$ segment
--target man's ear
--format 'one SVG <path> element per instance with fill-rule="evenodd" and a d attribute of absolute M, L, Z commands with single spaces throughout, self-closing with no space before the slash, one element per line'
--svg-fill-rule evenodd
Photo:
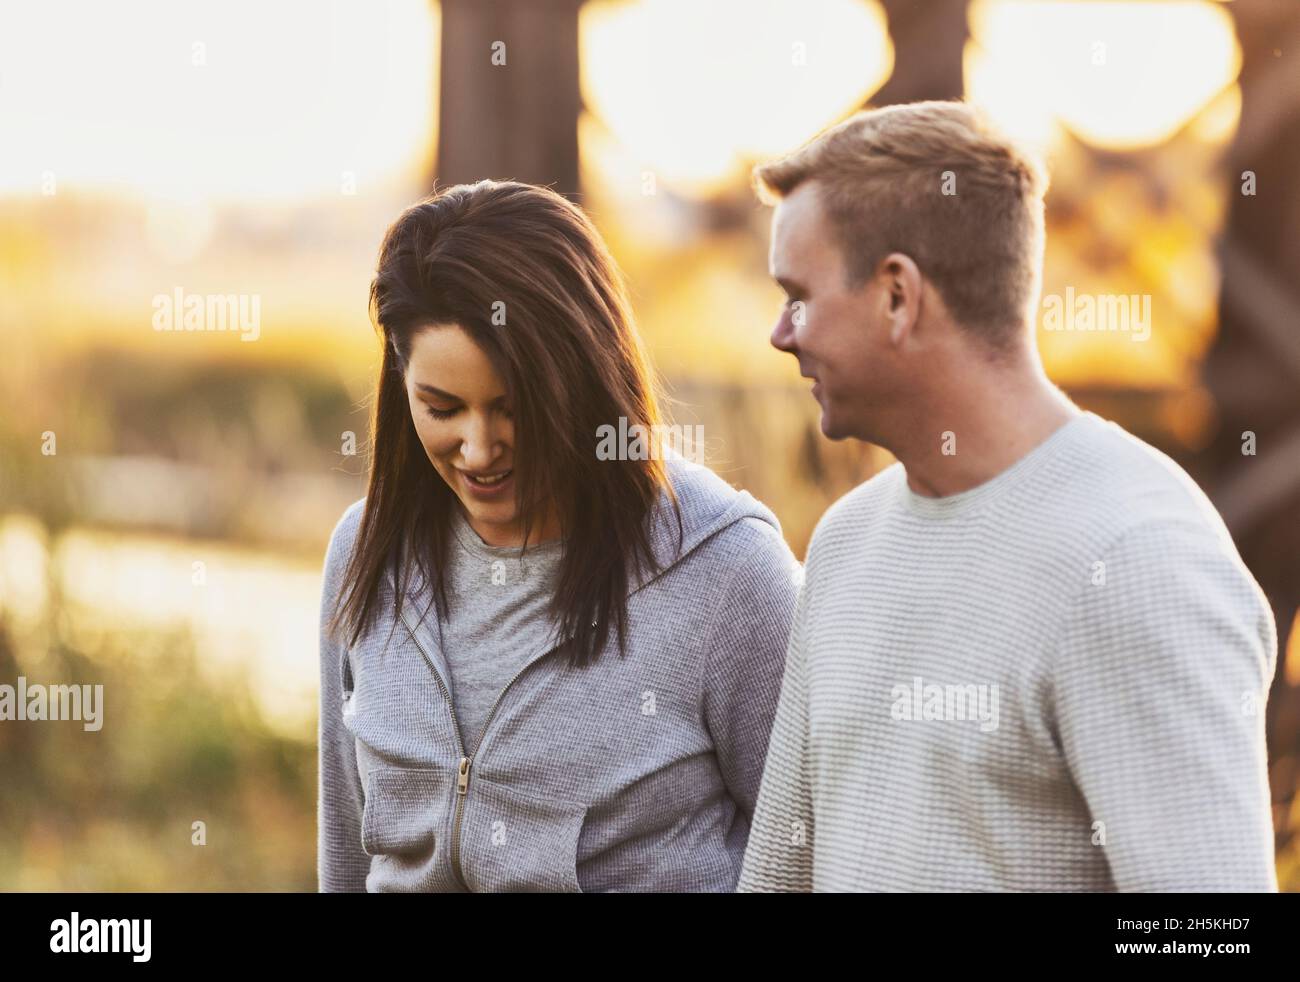
<path fill-rule="evenodd" d="M 884 257 L 877 269 L 885 289 L 890 342 L 897 347 L 914 329 L 919 318 L 922 290 L 922 278 L 916 263 L 906 254 L 894 252 Z"/>

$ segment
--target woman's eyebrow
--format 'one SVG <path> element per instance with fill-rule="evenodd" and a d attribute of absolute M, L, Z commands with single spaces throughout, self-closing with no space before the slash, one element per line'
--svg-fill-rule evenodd
<path fill-rule="evenodd" d="M 426 393 L 436 397 L 451 401 L 462 401 L 458 396 L 435 387 L 424 383 L 416 383 L 416 388 Z"/>
<path fill-rule="evenodd" d="M 423 383 L 416 383 L 416 388 L 425 393 L 444 400 L 455 402 L 464 402 L 463 398 L 436 387 Z M 508 396 L 504 394 L 492 400 L 492 405 L 500 405 L 505 404 L 508 400 Z"/>

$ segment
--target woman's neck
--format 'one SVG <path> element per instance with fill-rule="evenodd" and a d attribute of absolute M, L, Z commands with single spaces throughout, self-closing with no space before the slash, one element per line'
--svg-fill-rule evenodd
<path fill-rule="evenodd" d="M 487 546 L 502 548 L 518 548 L 525 545 L 523 523 L 517 522 L 507 524 L 479 522 L 462 510 L 462 515 L 469 526 Z M 562 530 L 559 520 L 553 509 L 548 509 L 546 516 L 540 524 L 535 523 L 529 534 L 526 546 L 531 548 L 562 538 Z"/>

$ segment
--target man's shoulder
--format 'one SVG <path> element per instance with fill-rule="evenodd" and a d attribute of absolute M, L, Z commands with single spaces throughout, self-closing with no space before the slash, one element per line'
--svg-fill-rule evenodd
<path fill-rule="evenodd" d="M 1139 527 L 1177 526 L 1187 529 L 1197 529 L 1216 538 L 1232 542 L 1222 519 L 1207 495 L 1172 457 L 1115 423 L 1096 417 L 1071 460 L 1071 466 L 1060 474 L 1058 506 L 1079 514 L 1086 514 L 1117 536 Z"/>
<path fill-rule="evenodd" d="M 1088 493 L 1087 518 L 1075 525 L 1074 545 L 1088 544 L 1088 560 L 1100 567 L 1111 586 L 1102 592 L 1090 578 L 1079 585 L 1072 623 L 1112 638 L 1118 626 L 1127 631 L 1145 632 L 1152 643 L 1144 647 L 1142 657 L 1164 658 L 1185 639 L 1225 638 L 1234 633 L 1240 642 L 1234 650 L 1260 656 L 1260 671 L 1270 677 L 1276 660 L 1276 626 L 1268 600 L 1239 553 L 1223 518 L 1193 478 L 1171 457 L 1115 424 L 1110 422 L 1096 443 L 1105 462 L 1082 488 Z M 1212 657 L 1191 642 L 1184 646 L 1197 658 Z M 1216 657 L 1233 657 L 1234 646 L 1218 646 Z M 1157 638 L 1173 638 L 1176 644 L 1154 643 Z M 1139 655 L 1136 647 L 1124 655 Z"/>
<path fill-rule="evenodd" d="M 895 504 L 899 481 L 905 480 L 905 472 L 902 463 L 895 461 L 843 495 L 828 508 L 815 527 L 810 545 L 829 542 L 847 535 L 856 536 L 863 532 L 867 524 L 879 518 Z"/>
<path fill-rule="evenodd" d="M 1032 532 L 1045 548 L 1093 551 L 1137 528 L 1165 527 L 1207 536 L 1234 552 L 1230 536 L 1216 508 L 1190 475 L 1173 458 L 1115 423 L 1088 412 L 1058 446 L 1047 466 L 1039 467 L 1018 487 L 1010 488 L 1002 504 L 1013 512 L 1016 525 Z M 902 463 L 894 462 L 838 499 L 825 513 L 814 530 L 810 552 L 822 552 L 847 539 L 859 544 L 874 523 L 886 520 L 902 505 L 901 485 L 907 480 Z"/>

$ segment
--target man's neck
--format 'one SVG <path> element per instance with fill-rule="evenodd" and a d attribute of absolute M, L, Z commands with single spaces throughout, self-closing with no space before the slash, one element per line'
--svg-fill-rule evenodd
<path fill-rule="evenodd" d="M 911 417 L 891 450 L 904 466 L 909 487 L 918 494 L 929 497 L 949 496 L 975 487 L 1005 471 L 1082 411 L 1046 378 L 1035 358 L 1002 369 L 973 373 L 962 379 L 962 384 L 937 395 L 933 405 Z"/>

